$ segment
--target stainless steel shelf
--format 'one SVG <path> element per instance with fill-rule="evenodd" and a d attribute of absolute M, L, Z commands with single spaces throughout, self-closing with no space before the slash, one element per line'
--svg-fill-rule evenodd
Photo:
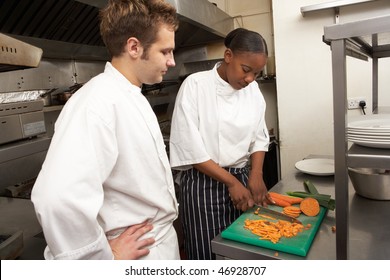
<path fill-rule="evenodd" d="M 307 6 L 301 7 L 301 12 L 303 16 L 307 13 L 317 11 L 329 9 L 337 9 L 344 6 L 359 4 L 367 2 L 378 1 L 376 0 L 342 0 L 340 1 L 333 1 L 325 3 L 323 3 Z"/>
<path fill-rule="evenodd" d="M 358 58 L 362 56 L 370 57 L 372 62 L 372 104 L 373 112 L 378 112 L 378 59 L 385 57 L 390 57 L 390 16 L 384 16 L 375 18 L 362 20 L 343 24 L 337 24 L 330 26 L 324 27 L 324 42 L 330 45 L 332 54 L 332 59 L 334 130 L 335 175 L 336 215 L 336 249 L 337 259 L 348 259 L 351 251 L 349 247 L 350 239 L 349 229 L 350 229 L 349 211 L 348 190 L 349 181 L 348 172 L 348 167 L 383 168 L 389 169 L 390 165 L 390 149 L 378 149 L 362 147 L 353 144 L 349 150 L 346 134 L 347 118 L 346 100 L 348 95 L 347 92 L 347 77 L 346 56 L 353 54 L 352 56 Z M 374 201 L 373 204 L 379 204 L 380 202 Z"/>
<path fill-rule="evenodd" d="M 348 167 L 357 167 L 378 168 L 390 168 L 390 149 L 383 149 L 363 147 L 355 144 L 349 149 L 348 156 Z"/>

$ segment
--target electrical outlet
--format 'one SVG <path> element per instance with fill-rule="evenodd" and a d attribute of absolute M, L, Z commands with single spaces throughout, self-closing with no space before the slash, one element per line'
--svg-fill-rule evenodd
<path fill-rule="evenodd" d="M 355 97 L 353 98 L 348 98 L 347 101 L 347 108 L 350 109 L 357 109 L 362 108 L 359 105 L 360 102 L 362 101 L 366 102 L 366 99 L 363 97 Z"/>

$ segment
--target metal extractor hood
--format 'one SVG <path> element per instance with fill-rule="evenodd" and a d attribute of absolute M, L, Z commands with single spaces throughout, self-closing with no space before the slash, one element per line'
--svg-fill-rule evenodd
<path fill-rule="evenodd" d="M 4 34 L 0 33 L 0 72 L 4 72 L 29 68 L 38 67 L 42 57 L 42 49 L 36 47 L 13 38 Z"/>
<path fill-rule="evenodd" d="M 0 32 L 10 36 L 43 49 L 43 57 L 51 58 L 108 60 L 108 54 L 100 36 L 98 14 L 100 9 L 106 5 L 107 0 L 1 0 L 0 4 Z M 165 0 L 176 8 L 181 25 L 176 33 L 176 49 L 180 49 L 220 41 L 234 28 L 233 18 L 228 15 L 216 6 L 206 0 Z"/>
<path fill-rule="evenodd" d="M 179 28 L 175 35 L 176 39 L 176 48 L 180 48 L 203 44 L 218 41 L 224 38 L 234 27 L 234 23 L 233 18 L 220 9 L 215 5 L 206 0 L 164 0 L 176 8 L 180 22 Z M 77 1 L 86 4 L 90 6 L 94 6 L 100 9 L 106 5 L 107 0 L 75 0 Z"/>
<path fill-rule="evenodd" d="M 200 45 L 220 41 L 234 28 L 234 22 L 233 18 L 220 9 L 215 5 L 206 0 L 199 0 L 195 1 L 191 0 L 165 0 L 170 3 L 176 8 L 180 22 L 179 28 L 175 35 L 176 39 L 176 47 L 181 48 L 187 46 Z"/>

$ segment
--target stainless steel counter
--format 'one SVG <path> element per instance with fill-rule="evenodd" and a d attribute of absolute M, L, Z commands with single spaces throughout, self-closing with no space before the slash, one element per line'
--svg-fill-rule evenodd
<path fill-rule="evenodd" d="M 390 201 L 379 201 L 367 199 L 356 194 L 350 182 L 349 189 L 349 254 L 348 259 L 360 260 L 377 259 L 390 259 Z M 311 247 L 306 257 L 297 256 L 292 254 L 285 253 L 224 239 L 219 234 L 212 242 L 212 250 L 216 254 L 218 259 L 259 259 L 312 260 L 336 260 L 336 234 L 332 231 L 331 227 L 336 225 L 335 216 L 337 209 L 334 211 L 328 211 L 327 215 L 324 219 L 314 239 Z M 326 176 L 322 177 L 309 175 L 294 170 L 287 176 L 270 190 L 277 192 L 284 193 L 287 191 L 304 190 L 303 180 L 311 180 L 321 193 L 331 194 L 335 198 L 334 176 Z"/>

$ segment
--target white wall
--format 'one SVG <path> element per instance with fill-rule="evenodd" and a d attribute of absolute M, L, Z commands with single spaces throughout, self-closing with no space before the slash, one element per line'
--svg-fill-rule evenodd
<path fill-rule="evenodd" d="M 324 26 L 334 24 L 334 14 L 333 10 L 314 12 L 303 17 L 300 11 L 301 7 L 331 1 L 327 0 L 273 0 L 272 4 L 274 28 L 278 105 L 279 131 L 282 179 L 284 173 L 294 168 L 295 163 L 310 154 L 333 155 L 333 101 L 331 67 L 331 50 L 322 40 Z M 355 96 L 362 96 L 367 98 L 370 109 L 371 95 L 371 63 L 349 58 L 347 60 L 348 97 Z M 376 1 L 371 3 L 348 7 L 340 9 L 340 23 L 363 19 L 390 13 L 390 1 Z M 388 77 L 390 76 L 390 60 L 380 61 L 380 91 L 379 95 L 380 103 L 390 107 L 390 86 Z M 360 114 L 360 110 L 350 110 L 348 115 Z"/>
<path fill-rule="evenodd" d="M 267 75 L 275 74 L 274 51 L 272 21 L 271 0 L 208 0 L 214 3 L 231 16 L 235 18 L 235 28 L 242 27 L 258 32 L 264 37 L 267 43 L 269 51 L 269 55 L 266 72 Z M 268 129 L 273 131 L 275 136 L 278 137 L 277 101 L 276 84 L 271 82 L 261 83 L 260 88 L 267 104 L 267 107 L 265 117 Z M 210 59 L 223 58 L 224 44 L 216 44 L 214 45 L 209 45 L 207 50 L 208 58 Z"/>
<path fill-rule="evenodd" d="M 272 11 L 271 0 L 209 0 L 210 2 L 214 2 L 220 8 L 226 12 L 234 18 L 234 28 L 243 27 L 258 32 L 263 36 L 267 43 L 269 52 L 269 56 L 265 71 L 266 75 L 275 74 L 274 55 L 274 43 L 272 23 Z"/>

